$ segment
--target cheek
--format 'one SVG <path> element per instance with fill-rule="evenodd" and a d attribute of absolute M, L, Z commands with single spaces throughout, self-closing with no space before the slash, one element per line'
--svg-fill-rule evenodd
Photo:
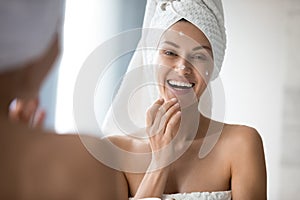
<path fill-rule="evenodd" d="M 207 87 L 208 83 L 207 83 L 203 81 L 202 82 L 201 81 L 199 85 L 198 83 L 197 92 L 196 91 L 197 95 L 198 99 L 199 99 Z"/>
<path fill-rule="evenodd" d="M 209 84 L 208 83 L 212 74 L 212 69 L 213 69 L 210 64 L 201 64 L 194 68 L 195 70 L 193 71 L 194 75 L 199 83 L 203 83 L 202 82 L 205 84 Z"/>
<path fill-rule="evenodd" d="M 170 71 L 170 69 L 164 66 L 160 65 L 156 65 L 156 67 L 154 71 L 155 73 L 155 80 L 160 93 L 161 97 L 169 99 L 168 98 L 169 95 L 167 90 L 166 89 L 166 78 L 168 74 Z"/>
<path fill-rule="evenodd" d="M 170 69 L 163 61 L 163 60 L 158 57 L 160 56 L 157 56 L 155 62 L 156 64 L 155 65 L 154 74 L 155 72 L 156 81 L 160 83 L 160 84 L 164 84 L 164 80 L 165 80 L 167 74 L 169 73 Z"/>
<path fill-rule="evenodd" d="M 201 74 L 201 76 L 198 72 L 196 76 L 195 74 L 195 79 L 197 80 L 197 84 L 195 88 L 194 89 L 195 94 L 196 92 L 197 97 L 200 97 L 206 88 L 208 84 L 209 80 L 209 77 Z"/>
<path fill-rule="evenodd" d="M 164 87 L 167 75 L 169 72 L 166 68 L 166 67 L 161 66 L 157 66 L 157 68 L 155 70 L 155 75 L 156 81 L 160 90 L 161 91 Z"/>

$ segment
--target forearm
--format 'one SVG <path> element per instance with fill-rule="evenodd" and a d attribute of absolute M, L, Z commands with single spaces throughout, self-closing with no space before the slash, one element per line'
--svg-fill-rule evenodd
<path fill-rule="evenodd" d="M 151 197 L 157 197 L 161 198 L 165 188 L 169 173 L 169 167 L 164 167 L 166 168 L 161 169 L 151 172 L 146 172 L 144 177 L 134 197 L 134 199 L 137 199 Z"/>

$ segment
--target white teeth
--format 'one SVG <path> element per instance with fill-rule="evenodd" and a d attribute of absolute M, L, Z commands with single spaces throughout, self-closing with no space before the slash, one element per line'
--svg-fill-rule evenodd
<path fill-rule="evenodd" d="M 189 83 L 176 81 L 172 80 L 169 81 L 169 82 L 171 85 L 183 87 L 187 87 L 191 88 L 193 85 Z"/>

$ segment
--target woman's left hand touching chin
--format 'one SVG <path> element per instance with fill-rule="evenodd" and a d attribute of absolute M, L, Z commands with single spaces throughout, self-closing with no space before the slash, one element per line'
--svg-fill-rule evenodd
<path fill-rule="evenodd" d="M 157 166 L 162 165 L 164 161 L 168 160 L 168 159 L 174 151 L 171 143 L 177 132 L 181 114 L 179 104 L 176 98 L 167 101 L 162 99 L 157 100 L 147 111 L 146 122 L 147 126 L 146 131 L 148 135 L 153 158 L 152 157 L 152 162 L 155 162 Z"/>

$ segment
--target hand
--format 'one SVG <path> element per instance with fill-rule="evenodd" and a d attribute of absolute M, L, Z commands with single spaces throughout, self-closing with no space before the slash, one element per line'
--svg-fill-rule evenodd
<path fill-rule="evenodd" d="M 146 124 L 147 126 L 146 131 L 149 137 L 152 154 L 154 157 L 154 161 L 152 158 L 152 161 L 156 162 L 155 165 L 159 164 L 161 166 L 162 162 L 167 161 L 172 155 L 174 149 L 170 146 L 162 151 L 160 151 L 170 143 L 175 136 L 178 130 L 181 115 L 180 108 L 179 104 L 176 98 L 166 101 L 162 99 L 158 100 L 148 109 L 146 119 Z"/>
<path fill-rule="evenodd" d="M 9 111 L 9 118 L 13 121 L 22 123 L 26 124 L 31 127 L 42 127 L 44 123 L 45 119 L 46 113 L 44 110 L 38 109 L 39 105 L 39 101 L 38 97 L 33 99 L 28 100 L 20 99 L 16 99 L 14 103 L 11 107 Z"/>

